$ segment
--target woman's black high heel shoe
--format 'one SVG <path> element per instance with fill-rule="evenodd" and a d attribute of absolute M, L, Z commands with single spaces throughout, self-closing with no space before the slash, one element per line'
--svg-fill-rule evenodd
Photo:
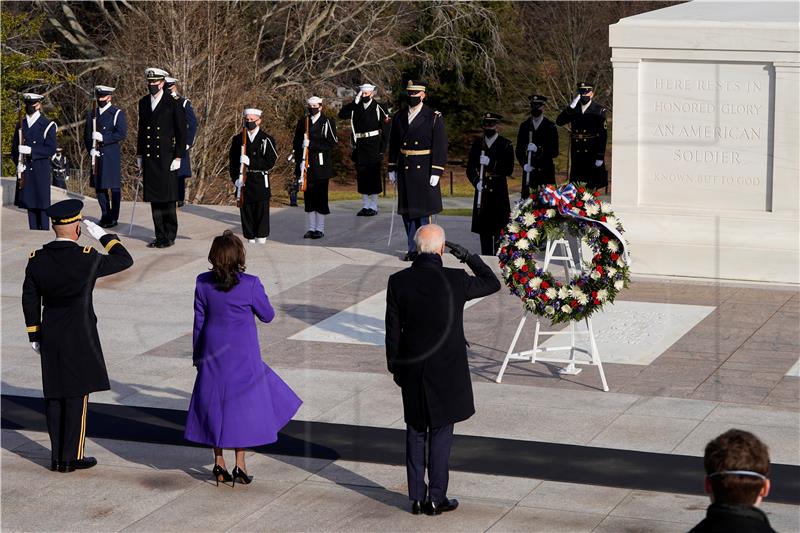
<path fill-rule="evenodd" d="M 233 479 L 233 484 L 234 486 L 237 480 L 242 484 L 250 484 L 253 478 L 249 476 L 242 470 L 236 465 L 232 471 L 231 475 Z"/>
<path fill-rule="evenodd" d="M 217 464 L 215 464 L 212 472 L 216 482 L 216 486 L 218 486 L 220 482 L 225 483 L 232 483 L 233 479 L 232 475 L 224 468 Z M 236 469 L 233 470 L 236 471 Z"/>

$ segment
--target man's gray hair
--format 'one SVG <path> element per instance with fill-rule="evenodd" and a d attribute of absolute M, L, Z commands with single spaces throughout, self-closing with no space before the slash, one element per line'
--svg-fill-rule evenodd
<path fill-rule="evenodd" d="M 418 253 L 428 253 L 441 254 L 445 241 L 445 234 L 444 230 L 441 226 L 434 224 L 427 224 L 418 228 L 415 234 L 414 239 Z"/>

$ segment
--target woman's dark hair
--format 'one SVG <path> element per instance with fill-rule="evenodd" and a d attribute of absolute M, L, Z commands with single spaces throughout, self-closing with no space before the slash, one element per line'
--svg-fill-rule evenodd
<path fill-rule="evenodd" d="M 238 274 L 245 271 L 245 250 L 241 240 L 229 230 L 225 230 L 222 235 L 214 238 L 208 257 L 208 260 L 212 266 L 211 270 L 218 289 L 226 292 L 239 283 L 239 278 Z"/>

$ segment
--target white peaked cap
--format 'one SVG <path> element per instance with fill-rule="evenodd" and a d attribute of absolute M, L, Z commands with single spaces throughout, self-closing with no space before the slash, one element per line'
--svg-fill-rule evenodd
<path fill-rule="evenodd" d="M 166 83 L 175 83 L 178 81 L 177 79 L 172 77 L 166 76 L 164 79 Z"/>
<path fill-rule="evenodd" d="M 323 101 L 321 97 L 316 96 L 312 96 L 307 100 L 307 104 L 312 105 L 317 104 L 321 105 Z"/>
<path fill-rule="evenodd" d="M 259 118 L 262 114 L 262 110 L 255 108 L 246 108 L 243 113 L 244 116 L 251 115 L 259 116 Z"/>
<path fill-rule="evenodd" d="M 116 88 L 114 87 L 107 86 L 101 85 L 96 85 L 93 89 L 97 92 L 109 93 L 109 94 L 114 92 Z"/>
<path fill-rule="evenodd" d="M 372 92 L 376 89 L 376 86 L 369 83 L 365 83 L 358 87 L 361 91 L 365 91 Z"/>
<path fill-rule="evenodd" d="M 145 70 L 145 76 L 149 79 L 161 79 L 165 78 L 170 75 L 168 72 L 160 68 L 150 67 Z"/>
<path fill-rule="evenodd" d="M 38 101 L 44 99 L 44 96 L 36 93 L 24 93 L 22 98 L 26 101 Z"/>

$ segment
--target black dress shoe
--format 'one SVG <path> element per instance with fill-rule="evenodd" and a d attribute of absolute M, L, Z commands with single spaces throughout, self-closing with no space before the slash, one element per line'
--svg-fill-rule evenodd
<path fill-rule="evenodd" d="M 422 504 L 419 500 L 413 500 L 412 503 L 411 509 L 411 513 L 415 515 L 419 515 L 423 513 Z"/>
<path fill-rule="evenodd" d="M 321 231 L 315 231 L 311 237 L 313 239 L 319 239 L 323 237 L 324 237 L 324 233 Z"/>
<path fill-rule="evenodd" d="M 168 241 L 163 241 L 159 244 L 156 245 L 156 248 L 166 248 L 170 247 L 174 245 L 174 241 L 172 240 Z"/>
<path fill-rule="evenodd" d="M 458 500 L 454 499 L 449 499 L 445 498 L 441 503 L 435 503 L 431 501 L 426 502 L 424 506 L 423 510 L 426 515 L 438 515 L 444 512 L 454 511 L 458 506 Z"/>
<path fill-rule="evenodd" d="M 177 204 L 177 208 L 180 208 L 184 206 L 185 204 L 185 202 L 183 201 L 178 201 Z"/>
<path fill-rule="evenodd" d="M 51 462 L 50 470 L 53 471 L 57 471 L 58 467 L 58 462 L 54 460 Z"/>
<path fill-rule="evenodd" d="M 418 254 L 415 250 L 414 252 L 408 252 L 402 259 L 402 261 L 404 261 L 408 262 L 413 261 L 417 258 Z"/>
<path fill-rule="evenodd" d="M 367 211 L 364 216 L 369 216 L 367 217 L 375 216 L 378 214 L 377 210 L 372 209 L 368 209 L 365 211 Z"/>
<path fill-rule="evenodd" d="M 369 216 L 368 213 L 369 210 L 366 208 L 362 208 L 361 210 L 357 212 L 356 216 Z"/>
<path fill-rule="evenodd" d="M 310 230 L 306 232 L 303 237 L 305 239 L 309 239 L 314 238 L 314 234 L 315 232 L 311 230 Z"/>
<path fill-rule="evenodd" d="M 110 222 L 104 227 L 108 228 L 112 228 L 117 226 L 118 225 L 118 221 L 114 221 Z"/>
<path fill-rule="evenodd" d="M 75 470 L 89 469 L 97 465 L 97 460 L 93 457 L 85 457 L 78 460 L 58 463 L 57 468 L 59 472 L 71 472 Z"/>
<path fill-rule="evenodd" d="M 155 248 L 160 247 L 163 241 L 159 240 L 160 239 L 155 239 L 147 244 L 146 246 L 149 248 Z"/>

